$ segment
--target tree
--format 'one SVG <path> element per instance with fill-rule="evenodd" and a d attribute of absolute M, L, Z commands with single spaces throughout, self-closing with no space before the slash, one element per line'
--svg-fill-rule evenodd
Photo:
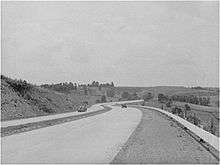
<path fill-rule="evenodd" d="M 211 133 L 215 135 L 215 131 L 214 122 L 213 118 L 211 118 L 211 126 L 210 127 L 211 131 L 210 129 Z"/>
<path fill-rule="evenodd" d="M 106 98 L 106 96 L 104 95 L 103 94 L 101 98 L 101 102 L 103 102 L 103 103 L 107 101 Z"/>
<path fill-rule="evenodd" d="M 138 100 L 139 98 L 136 92 L 134 92 L 131 96 L 130 94 L 129 100 Z"/>
<path fill-rule="evenodd" d="M 185 109 L 188 111 L 192 110 L 191 109 L 191 107 L 187 104 L 185 104 Z"/>
<path fill-rule="evenodd" d="M 162 103 L 164 103 L 168 101 L 169 99 L 169 97 L 165 95 L 160 93 L 159 95 L 158 93 L 158 101 Z"/>
<path fill-rule="evenodd" d="M 152 93 L 146 93 L 148 94 L 144 94 L 143 97 L 142 97 L 144 101 L 148 101 L 153 98 L 153 97 Z"/>
<path fill-rule="evenodd" d="M 108 97 L 114 97 L 115 93 L 114 89 L 108 89 L 110 90 L 106 90 L 108 91 L 106 92 Z"/>
<path fill-rule="evenodd" d="M 88 90 L 86 86 L 86 85 L 83 86 L 84 94 L 84 95 L 88 95 Z"/>
<path fill-rule="evenodd" d="M 174 114 L 181 115 L 182 113 L 182 109 L 176 106 L 173 108 L 172 109 L 172 113 Z"/>
<path fill-rule="evenodd" d="M 187 117 L 187 112 L 191 111 L 191 107 L 187 104 L 185 104 L 185 106 L 184 113 L 186 119 Z"/>
<path fill-rule="evenodd" d="M 169 101 L 166 103 L 166 107 L 170 108 L 171 106 L 171 101 Z"/>
<path fill-rule="evenodd" d="M 102 88 L 102 87 L 100 84 L 98 88 L 99 90 L 100 92 Z"/>

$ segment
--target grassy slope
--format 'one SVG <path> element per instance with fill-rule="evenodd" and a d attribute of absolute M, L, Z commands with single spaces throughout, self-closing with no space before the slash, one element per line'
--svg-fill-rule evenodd
<path fill-rule="evenodd" d="M 215 135 L 219 137 L 219 117 L 218 108 L 214 107 L 210 107 L 197 105 L 193 104 L 189 104 L 191 108 L 191 112 L 195 113 L 196 115 L 200 120 L 202 125 L 204 126 L 207 131 L 210 129 L 211 122 L 212 118 L 216 129 L 216 131 Z M 167 108 L 165 105 L 165 104 L 158 103 L 158 101 L 156 100 L 150 100 L 150 101 L 145 103 L 146 106 L 157 107 L 157 108 L 161 108 L 163 104 L 163 108 L 168 111 L 171 112 L 171 108 Z M 180 109 L 184 109 L 184 107 L 185 103 L 181 102 L 174 102 L 172 106 L 177 106 L 182 108 Z"/>
<path fill-rule="evenodd" d="M 51 114 L 67 112 L 72 111 L 76 111 L 79 106 L 81 105 L 83 101 L 88 101 L 90 105 L 94 104 L 97 99 L 101 98 L 97 96 L 87 96 L 75 93 L 65 94 L 42 88 L 35 86 L 31 89 L 23 96 L 19 93 L 15 91 L 12 87 L 7 81 L 10 81 L 10 79 L 4 80 L 6 79 L 1 79 L 1 120 L 8 120 L 22 118 L 32 117 Z"/>

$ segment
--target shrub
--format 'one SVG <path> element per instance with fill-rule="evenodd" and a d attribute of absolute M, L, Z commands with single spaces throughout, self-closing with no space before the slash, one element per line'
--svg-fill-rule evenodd
<path fill-rule="evenodd" d="M 192 110 L 191 109 L 191 107 L 187 104 L 185 104 L 185 109 L 188 111 Z"/>
<path fill-rule="evenodd" d="M 142 98 L 143 98 L 144 101 L 147 101 L 153 98 L 153 97 L 152 93 L 146 93 L 148 94 L 144 94 Z"/>
<path fill-rule="evenodd" d="M 158 100 L 160 103 L 164 103 L 168 101 L 169 99 L 169 97 L 165 95 L 160 93 L 159 95 L 158 93 Z"/>
<path fill-rule="evenodd" d="M 18 80 L 6 79 L 6 81 L 14 90 L 14 91 L 18 92 L 21 96 L 24 96 L 33 86 L 25 81 L 26 80 Z"/>
<path fill-rule="evenodd" d="M 101 102 L 103 103 L 107 101 L 106 98 L 106 96 L 104 94 L 101 98 Z"/>
<path fill-rule="evenodd" d="M 193 115 L 191 115 L 187 117 L 187 120 L 197 126 L 199 125 L 201 121 L 200 120 L 198 117 L 197 118 L 195 114 Z"/>
<path fill-rule="evenodd" d="M 171 112 L 174 114 L 182 115 L 183 114 L 182 109 L 176 106 L 172 108 Z"/>
<path fill-rule="evenodd" d="M 114 97 L 115 95 L 115 90 L 113 89 L 108 89 L 110 90 L 106 90 L 108 91 L 106 92 L 108 97 Z"/>
<path fill-rule="evenodd" d="M 166 107 L 170 108 L 171 106 L 171 101 L 169 101 L 166 103 Z"/>

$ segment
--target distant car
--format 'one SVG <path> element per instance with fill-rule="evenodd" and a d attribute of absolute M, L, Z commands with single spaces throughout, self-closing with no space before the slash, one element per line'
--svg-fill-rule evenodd
<path fill-rule="evenodd" d="M 85 106 L 80 106 L 79 110 L 77 111 L 80 112 L 86 112 L 87 111 L 87 107 Z"/>
<path fill-rule="evenodd" d="M 127 105 L 125 104 L 121 104 L 122 109 L 123 108 L 127 108 Z"/>

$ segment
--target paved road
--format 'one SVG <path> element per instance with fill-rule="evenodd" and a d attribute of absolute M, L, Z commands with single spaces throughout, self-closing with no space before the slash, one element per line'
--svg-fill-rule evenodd
<path fill-rule="evenodd" d="M 184 131 L 174 122 L 164 115 L 156 111 L 147 109 L 141 109 L 143 113 L 143 117 L 141 122 L 133 133 L 132 135 L 111 163 L 131 163 L 140 164 L 144 163 L 153 164 L 169 164 L 173 163 L 178 164 L 193 164 L 197 163 L 210 164 L 218 163 L 218 160 L 209 152 L 204 148 L 195 140 L 188 134 Z"/>
<path fill-rule="evenodd" d="M 6 121 L 2 121 L 1 123 L 1 127 L 7 127 L 12 126 L 25 124 L 30 123 L 43 121 L 55 119 L 62 118 L 66 117 L 73 116 L 86 113 L 91 112 L 97 111 L 103 109 L 103 107 L 102 107 L 97 104 L 95 105 L 91 106 L 93 107 L 88 108 L 87 112 L 76 112 L 78 111 L 64 113 L 58 114 L 49 115 L 45 116 L 34 117 L 21 119 L 12 120 Z"/>
<path fill-rule="evenodd" d="M 134 108 L 121 109 L 120 107 L 114 107 L 111 111 L 87 118 L 49 127 L 31 131 L 2 138 L 2 163 L 108 163 L 112 161 L 115 155 L 119 152 L 120 148 L 128 139 L 140 121 L 143 114 L 138 110 Z"/>
<path fill-rule="evenodd" d="M 127 108 L 123 109 L 119 107 L 112 106 L 112 110 L 105 113 L 83 119 L 57 125 L 10 136 L 1 138 L 2 146 L 2 163 L 86 163 L 168 163 L 219 163 L 216 159 L 198 143 L 173 122 L 163 115 L 151 110 L 143 110 L 141 111 L 135 108 Z"/>

